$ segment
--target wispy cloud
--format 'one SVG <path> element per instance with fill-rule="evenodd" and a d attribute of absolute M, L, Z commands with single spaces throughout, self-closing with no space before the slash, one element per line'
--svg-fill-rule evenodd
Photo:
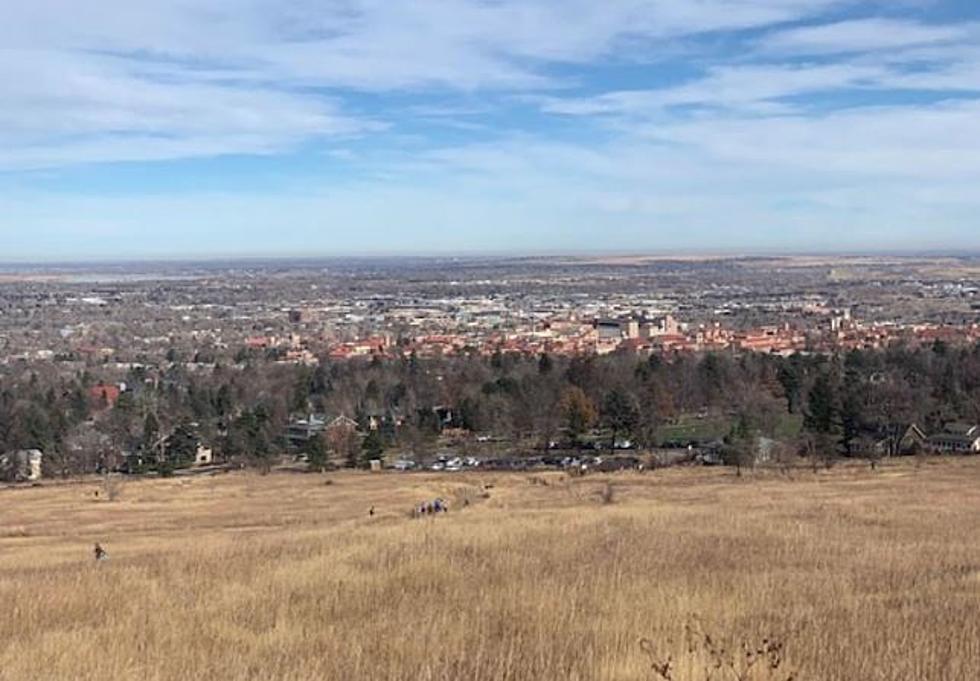
<path fill-rule="evenodd" d="M 880 18 L 868 18 L 794 28 L 772 34 L 762 41 L 763 47 L 771 51 L 794 55 L 811 55 L 852 53 L 865 53 L 914 47 L 948 44 L 977 39 L 980 35 L 980 25 L 971 23 L 953 25 L 929 24 L 908 20 Z"/>
<path fill-rule="evenodd" d="M 299 141 L 378 130 L 378 116 L 354 110 L 345 102 L 346 92 L 495 89 L 502 91 L 548 89 L 562 80 L 545 67 L 552 63 L 582 63 L 613 54 L 625 39 L 666 39 L 707 32 L 758 26 L 799 18 L 836 4 L 833 0 L 709 0 L 682 4 L 671 0 L 550 1 L 542 0 L 434 0 L 422 3 L 381 0 L 194 0 L 101 0 L 83 4 L 72 0 L 39 0 L 6 6 L 0 28 L 0 96 L 4 103 L 0 118 L 4 128 L 0 167 L 181 157 L 233 153 L 268 153 Z"/>

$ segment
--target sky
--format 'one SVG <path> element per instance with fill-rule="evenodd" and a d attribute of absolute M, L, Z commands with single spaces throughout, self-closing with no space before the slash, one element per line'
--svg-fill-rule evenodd
<path fill-rule="evenodd" d="M 212 257 L 560 253 L 696 253 L 980 251 L 980 0 L 138 0 L 0 0 L 0 261 Z"/>

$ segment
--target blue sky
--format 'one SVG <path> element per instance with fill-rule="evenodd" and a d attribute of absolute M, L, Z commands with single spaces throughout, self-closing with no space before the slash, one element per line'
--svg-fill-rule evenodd
<path fill-rule="evenodd" d="M 975 0 L 117 0 L 0 0 L 0 260 L 439 253 L 879 251 L 980 250 L 980 3 Z"/>

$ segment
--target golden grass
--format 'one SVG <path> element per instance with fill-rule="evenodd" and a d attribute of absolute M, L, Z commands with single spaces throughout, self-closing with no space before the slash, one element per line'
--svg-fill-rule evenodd
<path fill-rule="evenodd" d="M 568 479 L 560 474 L 375 475 L 348 473 L 323 476 L 234 474 L 211 478 L 127 482 L 116 502 L 94 499 L 98 481 L 0 492 L 0 679 L 127 679 L 550 680 L 660 679 L 651 664 L 672 653 L 674 681 L 705 679 L 703 659 L 682 649 L 683 627 L 697 618 L 727 648 L 775 636 L 786 644 L 783 674 L 751 677 L 827 681 L 980 679 L 980 459 L 879 469 L 843 469 L 788 478 L 760 473 L 737 479 L 727 471 L 685 470 Z M 449 515 L 410 520 L 411 505 L 436 494 L 456 501 Z M 103 541 L 111 560 L 97 565 L 90 556 L 93 541 Z M 602 503 L 606 481 L 613 481 L 613 503 Z"/>

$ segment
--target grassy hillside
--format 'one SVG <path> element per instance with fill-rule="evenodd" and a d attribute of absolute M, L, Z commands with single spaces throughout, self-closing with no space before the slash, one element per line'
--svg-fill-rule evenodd
<path fill-rule="evenodd" d="M 980 459 L 868 469 L 854 467 L 787 478 L 760 472 L 739 479 L 723 470 L 675 470 L 570 479 L 561 474 L 376 475 L 349 473 L 328 476 L 232 474 L 219 477 L 125 483 L 117 500 L 108 502 L 97 481 L 0 492 L 0 679 L 335 679 L 354 680 L 547 679 L 560 680 L 707 679 L 705 669 L 722 663 L 713 679 L 735 678 L 723 667 L 745 665 L 741 645 L 772 647 L 744 678 L 819 681 L 980 679 Z M 449 499 L 452 511 L 438 518 L 410 519 L 413 504 L 438 495 Z M 97 564 L 90 556 L 94 541 L 102 541 L 111 559 Z"/>

